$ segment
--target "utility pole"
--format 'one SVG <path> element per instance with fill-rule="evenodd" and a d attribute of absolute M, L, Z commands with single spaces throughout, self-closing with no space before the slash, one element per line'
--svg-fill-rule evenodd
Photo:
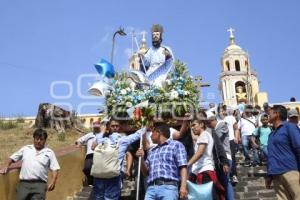
<path fill-rule="evenodd" d="M 208 83 L 203 83 L 202 80 L 203 82 L 203 77 L 199 75 L 195 77 L 194 76 L 194 81 L 196 86 L 199 91 L 199 102 L 201 102 L 200 98 L 201 98 L 202 93 L 201 88 L 204 87 L 208 87 L 211 85 Z"/>
<path fill-rule="evenodd" d="M 113 35 L 112 41 L 112 45 L 111 58 L 111 64 L 113 64 L 114 50 L 115 43 L 115 39 L 116 35 L 125 36 L 126 36 L 126 33 L 125 33 L 123 28 L 120 27 Z"/>
<path fill-rule="evenodd" d="M 248 61 L 246 81 L 247 93 L 247 98 L 248 104 L 252 105 L 253 103 L 252 87 L 251 72 L 250 61 L 249 56 L 250 58 L 249 53 L 247 53 L 248 55 Z"/>

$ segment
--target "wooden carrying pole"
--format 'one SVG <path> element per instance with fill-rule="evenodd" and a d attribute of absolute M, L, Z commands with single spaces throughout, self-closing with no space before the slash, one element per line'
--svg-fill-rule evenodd
<path fill-rule="evenodd" d="M 141 161 L 142 157 L 139 157 L 138 165 L 138 169 L 137 184 L 136 199 L 137 200 L 139 200 L 139 195 L 140 183 L 141 167 Z M 140 147 L 138 148 L 142 149 L 143 147 L 142 143 L 143 139 L 143 136 L 141 136 L 140 139 Z"/>

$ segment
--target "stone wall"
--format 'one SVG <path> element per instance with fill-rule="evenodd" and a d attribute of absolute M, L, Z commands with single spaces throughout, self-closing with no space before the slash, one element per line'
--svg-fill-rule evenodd
<path fill-rule="evenodd" d="M 55 190 L 47 193 L 47 200 L 60 200 L 65 199 L 69 196 L 73 196 L 77 191 L 81 190 L 82 184 L 84 178 L 84 174 L 82 173 L 82 169 L 84 161 L 85 155 L 85 148 L 77 148 L 74 146 L 70 146 L 59 150 L 55 152 L 59 163 L 61 168 L 59 172 L 59 176 Z M 11 200 L 16 199 L 16 189 L 19 179 L 18 179 L 21 163 L 19 162 L 10 167 L 10 172 L 4 175 L 0 174 L 0 200 Z M 49 178 L 52 176 L 49 172 Z"/>

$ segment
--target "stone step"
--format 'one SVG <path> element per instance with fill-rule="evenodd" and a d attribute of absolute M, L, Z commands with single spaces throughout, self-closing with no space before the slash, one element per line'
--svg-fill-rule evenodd
<path fill-rule="evenodd" d="M 277 200 L 274 190 L 270 190 L 265 188 L 265 180 L 264 178 L 266 174 L 266 166 L 245 167 L 243 164 L 244 159 L 242 154 L 238 152 L 237 157 L 237 169 L 238 177 L 239 181 L 234 188 L 236 200 Z M 135 189 L 136 185 L 135 181 L 124 180 L 123 187 L 121 195 L 123 200 L 131 200 L 135 199 L 135 193 L 136 193 Z M 66 198 L 68 200 L 91 200 L 90 195 L 92 191 L 92 187 L 83 187 L 81 191 L 76 193 L 73 197 Z"/>
<path fill-rule="evenodd" d="M 265 165 L 261 166 L 254 166 L 256 167 L 250 166 L 248 167 L 244 166 L 244 159 L 242 154 L 238 153 L 236 157 L 237 161 L 237 169 L 238 177 L 239 181 L 234 188 L 235 192 L 235 196 L 236 200 L 275 200 L 277 199 L 275 193 L 273 189 L 270 190 L 265 188 L 265 180 L 264 178 L 267 174 Z"/>
<path fill-rule="evenodd" d="M 274 200 L 275 198 L 276 200 L 276 196 L 274 191 L 272 190 L 266 190 L 266 189 L 264 190 L 243 192 L 236 192 L 235 196 L 236 198 L 236 199 L 240 200 L 245 199 L 249 200 L 250 199 L 257 199 L 266 198 L 266 199 L 270 198 Z"/>
<path fill-rule="evenodd" d="M 123 184 L 123 188 L 121 192 L 121 195 L 122 199 L 132 199 L 133 196 L 135 196 L 135 182 L 133 181 L 128 180 L 124 180 Z M 81 190 L 81 191 L 76 193 L 74 196 L 75 197 L 68 197 L 67 200 L 92 200 L 92 192 L 93 188 L 90 186 L 84 186 Z"/>

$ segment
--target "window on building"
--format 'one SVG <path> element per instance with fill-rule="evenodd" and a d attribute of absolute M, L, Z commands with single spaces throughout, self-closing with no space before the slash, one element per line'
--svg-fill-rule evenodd
<path fill-rule="evenodd" d="M 235 60 L 235 67 L 236 71 L 240 71 L 240 64 L 239 60 Z"/>
<path fill-rule="evenodd" d="M 230 65 L 229 61 L 226 61 L 226 65 L 225 63 L 227 71 L 230 71 Z"/>

